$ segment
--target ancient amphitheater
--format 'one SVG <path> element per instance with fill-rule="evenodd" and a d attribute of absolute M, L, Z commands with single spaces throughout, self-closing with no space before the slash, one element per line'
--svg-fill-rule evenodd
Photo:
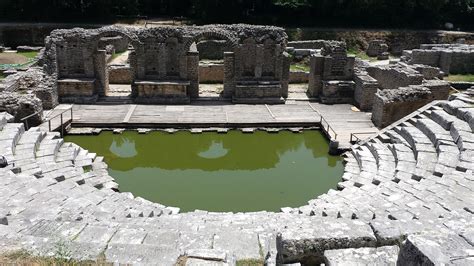
<path fill-rule="evenodd" d="M 109 263 L 143 265 L 275 265 L 297 263 L 312 265 L 324 263 L 328 265 L 443 265 L 447 264 L 474 265 L 474 87 L 451 95 L 448 100 L 430 98 L 429 103 L 382 129 L 375 135 L 352 146 L 344 154 L 345 172 L 336 190 L 331 190 L 298 208 L 283 208 L 281 212 L 231 213 L 214 213 L 198 210 L 187 213 L 179 213 L 179 209 L 154 203 L 127 193 L 117 192 L 118 185 L 108 173 L 104 158 L 63 140 L 58 132 L 50 132 L 41 127 L 32 127 L 26 130 L 24 125 L 6 112 L 0 113 L 0 154 L 6 158 L 0 169 L 0 254 L 23 250 L 35 256 L 57 256 L 58 249 L 68 251 L 67 255 L 78 261 L 94 261 L 102 257 Z M 233 80 L 227 88 L 237 100 L 252 101 L 257 89 L 246 83 L 247 88 L 235 86 L 237 81 Z M 326 55 L 347 62 L 347 56 L 336 48 L 336 54 Z M 282 84 L 272 83 L 273 87 L 286 87 L 285 74 L 276 73 Z M 286 97 L 284 90 L 278 90 L 280 94 L 268 94 L 271 101 Z M 70 38 L 81 38 L 83 31 L 73 30 L 67 33 Z M 427 95 L 437 90 L 427 88 L 413 90 L 418 94 Z M 364 66 L 356 70 L 358 77 L 369 78 Z M 347 89 L 347 80 L 336 85 L 344 93 Z M 138 84 L 137 94 L 148 90 L 139 87 L 150 83 Z M 410 77 L 416 74 L 404 69 L 397 74 L 409 72 Z M 335 84 L 327 83 L 313 92 Z M 178 95 L 188 101 L 192 95 Z M 323 99 L 334 99 L 334 95 L 324 95 Z M 250 33 L 240 27 L 241 35 Z M 420 75 L 419 83 L 428 84 Z M 53 79 L 61 79 L 54 70 Z M 236 70 L 234 77 L 245 74 Z M 42 69 L 48 74 L 50 64 Z M 341 91 L 338 99 L 346 99 Z M 384 70 L 394 72 L 397 67 Z M 233 41 L 234 36 L 223 36 Z M 145 69 L 139 75 L 147 76 Z M 72 101 L 68 90 L 67 100 Z M 164 85 L 157 82 L 152 86 Z M 90 89 L 90 83 L 83 85 Z"/>

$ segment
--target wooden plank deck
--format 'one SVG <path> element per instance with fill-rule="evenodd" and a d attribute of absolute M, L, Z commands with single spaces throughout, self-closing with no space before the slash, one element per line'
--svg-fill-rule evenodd
<path fill-rule="evenodd" d="M 194 103 L 187 105 L 140 105 L 130 104 L 108 105 L 73 105 L 74 116 L 73 127 L 96 127 L 119 128 L 148 128 L 173 127 L 177 128 L 198 127 L 283 127 L 310 126 L 319 125 L 321 120 L 320 113 L 337 134 L 337 140 L 342 148 L 348 148 L 351 133 L 372 132 L 378 131 L 369 118 L 371 114 L 352 110 L 352 106 L 348 104 L 328 105 L 301 101 L 278 105 L 256 105 L 234 104 L 218 102 Z M 55 109 L 64 110 L 65 106 L 61 105 Z M 334 139 L 333 133 L 329 132 L 330 139 Z M 52 115 L 59 111 L 53 110 Z"/>

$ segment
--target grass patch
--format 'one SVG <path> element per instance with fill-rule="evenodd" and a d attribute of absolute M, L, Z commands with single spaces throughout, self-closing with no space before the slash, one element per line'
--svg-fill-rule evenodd
<path fill-rule="evenodd" d="M 18 52 L 16 53 L 24 56 L 28 58 L 29 59 L 35 59 L 39 52 L 34 51 L 30 52 Z"/>
<path fill-rule="evenodd" d="M 2 80 L 6 78 L 5 73 L 4 75 L 1 71 L 0 74 L 0 80 Z"/>
<path fill-rule="evenodd" d="M 113 60 L 117 58 L 123 54 L 125 53 L 125 51 L 123 52 L 118 52 L 113 54 L 110 60 L 112 61 Z"/>
<path fill-rule="evenodd" d="M 375 57 L 369 57 L 364 51 L 353 48 L 350 48 L 348 51 L 348 55 L 352 55 L 357 57 L 363 60 L 367 60 L 372 62 L 377 61 L 377 58 Z"/>
<path fill-rule="evenodd" d="M 264 264 L 264 260 L 262 259 L 246 259 L 242 260 L 238 260 L 236 263 L 237 266 L 263 266 Z"/>
<path fill-rule="evenodd" d="M 101 257 L 94 261 L 79 261 L 73 260 L 63 256 L 69 256 L 69 252 L 67 250 L 66 252 L 59 247 L 57 252 L 55 253 L 54 257 L 43 257 L 35 256 L 24 250 L 22 250 L 2 255 L 0 255 L 0 265 L 52 265 L 77 266 L 81 265 L 96 266 L 113 265 L 106 262 L 105 257 Z"/>
<path fill-rule="evenodd" d="M 297 71 L 301 71 L 310 72 L 310 67 L 308 65 L 300 63 L 295 63 L 290 65 L 290 71 L 296 72 Z"/>
<path fill-rule="evenodd" d="M 459 81 L 468 82 L 474 82 L 474 74 L 460 74 L 456 75 L 450 75 L 444 79 L 448 80 L 446 81 L 461 82 Z"/>

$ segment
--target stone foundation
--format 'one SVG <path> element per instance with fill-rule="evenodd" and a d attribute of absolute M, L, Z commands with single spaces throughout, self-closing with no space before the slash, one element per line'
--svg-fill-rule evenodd
<path fill-rule="evenodd" d="M 264 101 L 266 103 L 281 103 L 285 101 L 281 97 L 281 85 L 277 83 L 265 82 L 266 83 L 261 82 L 257 83 L 249 82 L 247 83 L 241 83 L 236 85 L 232 102 L 237 103 L 256 103 Z"/>
<path fill-rule="evenodd" d="M 174 81 L 136 81 L 132 87 L 132 95 L 136 96 L 135 102 L 140 103 L 189 103 L 190 101 L 187 90 L 190 83 L 185 81 L 178 82 Z"/>

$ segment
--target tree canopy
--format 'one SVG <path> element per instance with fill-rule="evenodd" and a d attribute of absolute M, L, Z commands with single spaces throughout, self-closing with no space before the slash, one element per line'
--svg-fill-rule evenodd
<path fill-rule="evenodd" d="M 208 23 L 248 23 L 305 26 L 412 28 L 439 28 L 448 22 L 452 23 L 457 27 L 468 29 L 474 28 L 474 0 L 0 0 L 0 19 L 4 21 L 66 22 L 111 22 L 124 18 L 133 18 L 138 16 L 157 17 L 186 17 L 199 24 Z"/>

